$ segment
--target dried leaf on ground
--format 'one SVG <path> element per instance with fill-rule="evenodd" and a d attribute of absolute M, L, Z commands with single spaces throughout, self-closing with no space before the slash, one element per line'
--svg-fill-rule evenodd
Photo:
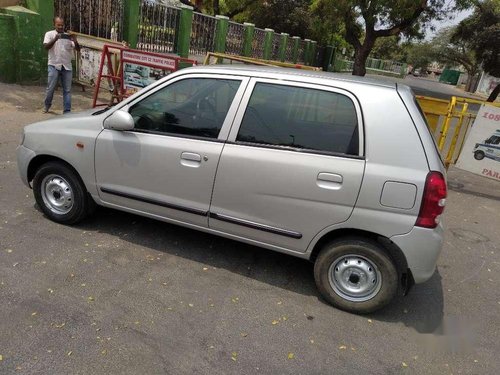
<path fill-rule="evenodd" d="M 288 353 L 288 359 L 294 359 L 295 357 L 294 353 L 290 353 L 292 352 Z"/>

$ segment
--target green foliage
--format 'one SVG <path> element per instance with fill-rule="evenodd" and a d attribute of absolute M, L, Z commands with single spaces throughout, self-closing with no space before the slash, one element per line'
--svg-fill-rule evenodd
<path fill-rule="evenodd" d="M 404 36 L 409 39 L 423 37 L 425 29 L 430 26 L 431 21 L 450 17 L 453 11 L 463 9 L 471 4 L 472 0 L 456 0 L 452 2 L 445 0 L 373 0 L 369 1 L 363 0 L 313 0 L 312 7 L 314 13 L 323 17 L 329 17 L 332 23 L 343 23 L 345 28 L 345 38 L 355 49 L 355 59 L 353 75 L 365 75 L 364 66 L 366 59 L 374 47 L 377 39 L 383 37 Z"/>
<path fill-rule="evenodd" d="M 446 64 L 451 67 L 458 67 L 462 66 L 471 76 L 476 74 L 479 70 L 479 63 L 470 42 L 462 39 L 453 37 L 457 27 L 442 29 L 432 40 L 432 56 L 439 62 Z"/>
<path fill-rule="evenodd" d="M 424 70 L 431 64 L 434 59 L 434 51 L 431 43 L 427 42 L 419 42 L 411 45 L 407 47 L 407 57 L 406 62 L 411 65 L 412 65 L 413 69 L 420 69 Z"/>
<path fill-rule="evenodd" d="M 385 38 L 378 38 L 375 42 L 374 46 L 371 52 L 370 57 L 378 59 L 390 60 L 401 61 L 407 61 L 408 49 L 407 45 L 401 43 L 399 36 L 392 36 Z"/>
<path fill-rule="evenodd" d="M 469 17 L 461 22 L 451 36 L 453 41 L 457 43 L 467 44 L 474 53 L 478 61 L 482 63 L 483 68 L 487 73 L 500 78 L 500 61 L 499 57 L 500 45 L 500 1 L 496 0 L 487 0 L 478 4 L 474 13 Z"/>
<path fill-rule="evenodd" d="M 241 22 L 251 22 L 260 28 L 271 28 L 278 32 L 285 32 L 293 36 L 299 36 L 302 38 L 311 38 L 311 32 L 314 22 L 309 11 L 310 0 L 258 0 L 252 2 L 245 10 L 234 18 Z"/>

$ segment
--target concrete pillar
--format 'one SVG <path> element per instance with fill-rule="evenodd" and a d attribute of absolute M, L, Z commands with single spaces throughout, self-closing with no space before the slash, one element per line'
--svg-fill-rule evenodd
<path fill-rule="evenodd" d="M 304 54 L 304 65 L 309 65 L 311 48 L 311 40 L 309 39 L 305 39 Z"/>
<path fill-rule="evenodd" d="M 216 52 L 224 53 L 225 51 L 227 35 L 229 27 L 229 19 L 227 16 L 217 15 L 216 17 L 217 21 L 216 28 L 215 43 L 214 48 Z"/>
<path fill-rule="evenodd" d="M 179 24 L 179 28 L 177 37 L 176 52 L 180 57 L 188 58 L 189 56 L 190 41 L 192 28 L 193 14 L 193 7 L 184 5 L 181 5 L 181 12 Z"/>
<path fill-rule="evenodd" d="M 282 62 L 284 62 L 286 58 L 286 52 L 289 35 L 288 33 L 281 33 L 280 47 L 279 50 L 279 60 Z"/>
<path fill-rule="evenodd" d="M 123 39 L 129 44 L 130 48 L 136 48 L 138 40 L 138 36 L 139 30 L 138 26 L 139 24 L 139 18 L 140 0 L 124 0 L 124 16 L 123 35 Z"/>
<path fill-rule="evenodd" d="M 55 15 L 54 12 L 54 1 L 38 0 L 26 0 L 26 7 L 30 10 L 35 12 L 39 14 L 41 18 L 41 31 L 44 33 L 53 29 L 53 19 Z"/>
<path fill-rule="evenodd" d="M 324 55 L 322 68 L 324 71 L 328 71 L 330 70 L 330 66 L 334 63 L 332 62 L 333 58 L 334 52 L 334 47 L 331 45 L 327 45 L 325 51 L 325 55 Z"/>
<path fill-rule="evenodd" d="M 26 0 L 26 5 L 28 9 L 35 12 L 39 14 L 41 19 L 40 20 L 39 43 L 43 45 L 43 39 L 46 32 L 52 30 L 54 27 L 53 20 L 55 16 L 55 12 L 54 1 L 38 0 Z M 46 52 L 42 46 L 41 59 L 41 77 L 42 81 L 45 81 L 47 77 L 47 73 L 45 68 L 48 62 L 48 56 Z"/>
<path fill-rule="evenodd" d="M 317 45 L 317 41 L 311 41 L 310 51 L 309 64 L 309 65 L 314 66 L 316 66 L 316 57 Z"/>
<path fill-rule="evenodd" d="M 265 31 L 264 46 L 263 55 L 263 59 L 268 60 L 270 60 L 272 56 L 272 47 L 274 34 L 274 30 L 266 27 Z"/>
<path fill-rule="evenodd" d="M 244 23 L 244 39 L 243 52 L 243 56 L 250 57 L 252 53 L 252 44 L 254 36 L 255 25 L 251 23 Z"/>

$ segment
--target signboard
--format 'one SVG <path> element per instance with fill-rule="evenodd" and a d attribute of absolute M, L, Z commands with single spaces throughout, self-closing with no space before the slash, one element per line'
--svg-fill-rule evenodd
<path fill-rule="evenodd" d="M 122 87 L 126 94 L 129 95 L 137 91 L 172 72 L 178 69 L 178 56 L 170 56 L 134 50 L 123 50 L 121 58 L 122 62 L 123 76 Z"/>
<path fill-rule="evenodd" d="M 75 33 L 82 49 L 77 53 L 77 65 L 76 63 L 77 73 L 76 77 L 78 82 L 92 86 L 94 86 L 98 78 L 98 74 L 102 57 L 102 51 L 105 44 L 112 46 L 122 47 L 122 44 L 113 42 L 113 41 L 79 33 Z M 105 75 L 109 74 L 107 66 L 104 66 L 103 71 Z M 117 57 L 113 63 L 115 66 L 118 61 Z"/>
<path fill-rule="evenodd" d="M 500 108 L 492 106 L 483 105 L 480 109 L 467 137 L 456 166 L 460 168 L 495 180 L 500 181 Z"/>

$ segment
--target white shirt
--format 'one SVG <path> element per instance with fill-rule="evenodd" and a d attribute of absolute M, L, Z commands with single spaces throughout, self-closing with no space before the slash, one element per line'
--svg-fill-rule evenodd
<path fill-rule="evenodd" d="M 68 39 L 60 39 L 55 42 L 52 48 L 48 50 L 48 65 L 53 65 L 58 71 L 63 67 L 67 70 L 72 70 L 71 61 L 73 57 L 73 51 L 75 47 L 74 42 Z M 53 31 L 46 32 L 43 43 L 46 44 L 51 42 L 55 38 L 57 34 L 57 30 L 51 30 Z"/>

